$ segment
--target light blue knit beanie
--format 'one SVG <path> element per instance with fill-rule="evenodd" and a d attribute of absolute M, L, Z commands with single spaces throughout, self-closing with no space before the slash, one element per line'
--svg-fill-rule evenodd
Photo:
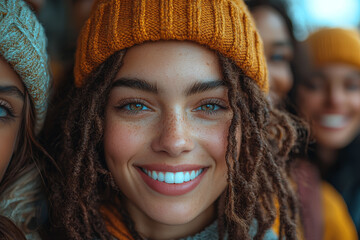
<path fill-rule="evenodd" d="M 41 129 L 45 118 L 49 93 L 50 80 L 50 76 L 48 68 L 48 57 L 46 51 L 47 40 L 45 34 L 44 29 L 26 3 L 21 0 L 0 0 L 0 54 L 18 74 L 23 82 L 33 102 L 35 109 L 35 132 L 38 133 Z"/>

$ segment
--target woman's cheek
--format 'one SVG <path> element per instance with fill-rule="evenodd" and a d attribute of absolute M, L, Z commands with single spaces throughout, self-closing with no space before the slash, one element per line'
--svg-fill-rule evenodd
<path fill-rule="evenodd" d="M 113 121 L 111 120 L 106 123 L 105 127 L 104 136 L 104 147 L 106 159 L 111 159 L 114 165 L 125 164 L 136 154 L 142 151 L 145 147 L 145 136 L 146 136 L 142 130 L 141 126 L 134 124 L 129 123 L 125 124 L 118 121 Z"/>
<path fill-rule="evenodd" d="M 199 142 L 208 153 L 218 162 L 223 160 L 225 164 L 225 156 L 227 148 L 228 143 L 227 139 L 229 132 L 229 128 L 231 121 L 232 120 L 228 120 L 230 121 L 222 122 L 209 126 L 205 127 L 207 128 L 202 128 L 198 131 L 199 135 Z"/>
<path fill-rule="evenodd" d="M 299 86 L 297 92 L 298 99 L 297 100 L 298 105 L 301 111 L 306 117 L 311 118 L 313 113 L 318 113 L 321 109 L 323 105 L 323 97 L 321 93 L 315 93 L 309 90 L 302 86 Z"/>
<path fill-rule="evenodd" d="M 9 131 L 9 129 L 2 129 L 4 130 L 0 130 L 0 175 L 0 181 L 1 181 L 4 175 L 9 164 L 15 149 L 16 141 L 16 133 L 18 132 L 13 131 Z"/>

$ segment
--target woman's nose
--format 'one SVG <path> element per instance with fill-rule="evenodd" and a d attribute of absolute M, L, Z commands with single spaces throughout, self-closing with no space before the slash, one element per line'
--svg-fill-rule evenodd
<path fill-rule="evenodd" d="M 178 157 L 183 153 L 190 152 L 194 147 L 194 143 L 192 137 L 191 130 L 189 127 L 188 121 L 184 113 L 173 113 L 166 116 L 164 116 L 160 124 L 157 135 L 153 141 L 151 145 L 153 150 L 157 152 L 163 152 L 167 154 L 172 157 Z"/>
<path fill-rule="evenodd" d="M 346 97 L 346 93 L 340 88 L 342 87 L 331 87 L 328 89 L 327 98 L 327 102 L 329 106 L 334 107 L 341 107 L 343 104 Z"/>

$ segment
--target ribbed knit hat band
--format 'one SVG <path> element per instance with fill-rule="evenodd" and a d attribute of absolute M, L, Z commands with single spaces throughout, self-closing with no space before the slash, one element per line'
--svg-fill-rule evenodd
<path fill-rule="evenodd" d="M 248 76 L 255 80 L 262 90 L 268 91 L 267 72 L 262 43 L 246 7 L 242 0 L 113 0 L 98 0 L 79 37 L 75 65 L 75 82 L 78 87 L 82 86 L 91 72 L 93 71 L 110 56 L 120 50 L 149 41 L 169 40 L 192 41 L 208 47 L 233 60 L 242 70 Z"/>
<path fill-rule="evenodd" d="M 310 35 L 306 42 L 309 44 L 314 64 L 318 67 L 322 66 L 329 63 L 344 63 L 352 65 L 360 68 L 360 32 L 354 29 L 328 28 L 324 28 Z"/>

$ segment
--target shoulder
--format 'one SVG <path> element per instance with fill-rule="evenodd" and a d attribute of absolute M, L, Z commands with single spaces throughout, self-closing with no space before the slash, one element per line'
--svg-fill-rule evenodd
<path fill-rule="evenodd" d="M 357 235 L 355 227 L 353 222 L 349 214 L 346 204 L 341 196 L 329 183 L 323 182 L 321 189 L 322 200 L 324 219 L 324 239 L 331 238 L 337 235 L 341 239 L 357 239 Z"/>
<path fill-rule="evenodd" d="M 25 173 L 0 194 L 0 214 L 5 216 L 12 220 L 26 235 L 27 239 L 33 240 L 40 239 L 36 231 L 36 230 L 46 216 L 45 211 L 46 213 L 47 206 L 45 198 L 42 192 L 42 185 L 38 170 L 33 166 L 30 170 Z"/>

